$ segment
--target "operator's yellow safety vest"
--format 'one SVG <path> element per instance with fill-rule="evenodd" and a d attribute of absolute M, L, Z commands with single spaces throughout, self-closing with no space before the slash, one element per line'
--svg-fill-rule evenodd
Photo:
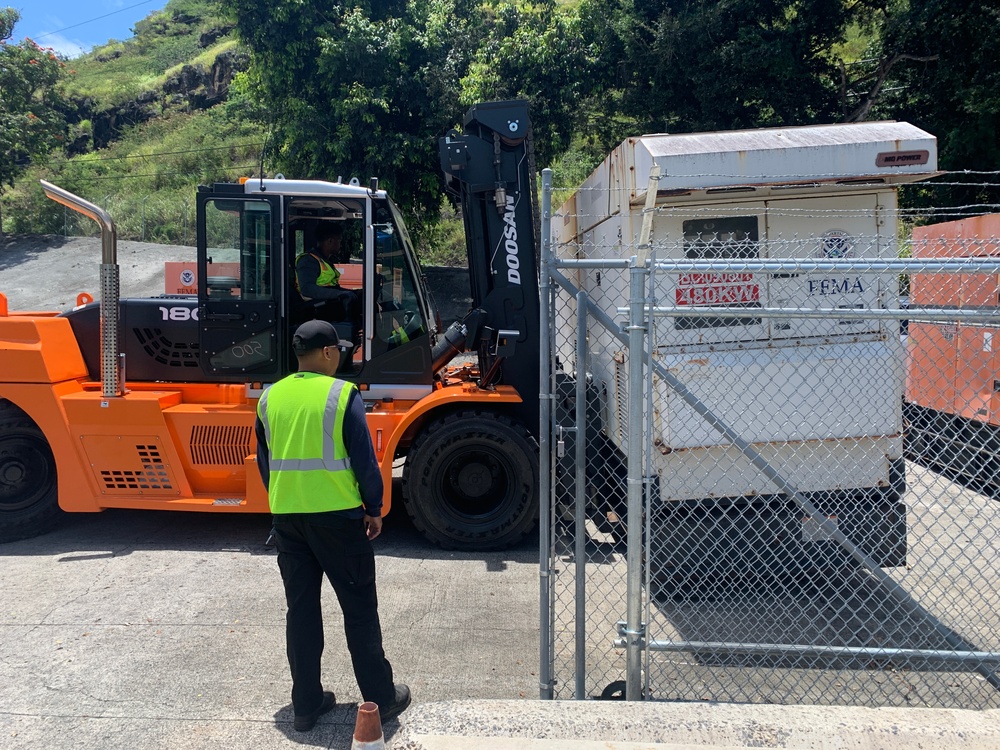
<path fill-rule="evenodd" d="M 356 508 L 363 504 L 355 474 L 351 466 L 343 436 L 343 425 L 350 397 L 355 388 L 354 384 L 316 373 L 303 372 L 291 375 L 275 383 L 265 390 L 258 403 L 257 413 L 263 424 L 269 452 L 269 482 L 268 491 L 270 510 L 274 514 L 323 512 Z"/>
<path fill-rule="evenodd" d="M 340 272 L 336 267 L 330 264 L 320 255 L 306 252 L 297 256 L 295 262 L 296 266 L 303 257 L 310 256 L 316 259 L 319 264 L 320 271 L 316 282 L 317 286 L 334 286 L 339 284 Z M 296 275 L 296 289 L 301 293 L 297 273 Z"/>
<path fill-rule="evenodd" d="M 396 327 L 388 338 L 388 343 L 392 346 L 398 346 L 409 342 L 410 338 L 406 332 L 405 327 Z"/>

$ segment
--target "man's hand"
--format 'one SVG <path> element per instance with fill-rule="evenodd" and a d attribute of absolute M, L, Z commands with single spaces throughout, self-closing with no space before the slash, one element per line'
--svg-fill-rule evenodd
<path fill-rule="evenodd" d="M 373 540 L 380 535 L 383 522 L 381 517 L 376 517 L 365 515 L 364 520 L 368 540 Z"/>

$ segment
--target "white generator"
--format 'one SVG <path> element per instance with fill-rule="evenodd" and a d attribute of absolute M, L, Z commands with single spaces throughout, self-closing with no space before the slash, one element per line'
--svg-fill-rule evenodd
<path fill-rule="evenodd" d="M 859 261 L 849 273 L 816 273 L 790 269 L 775 273 L 654 271 L 649 295 L 658 308 L 673 308 L 670 315 L 655 320 L 653 356 L 730 427 L 884 565 L 898 565 L 905 556 L 905 514 L 899 502 L 903 486 L 901 405 L 905 371 L 898 321 L 858 317 L 788 317 L 753 314 L 759 308 L 849 310 L 899 307 L 897 277 L 865 271 L 864 260 L 898 258 L 896 185 L 934 176 L 937 158 L 935 137 L 907 123 L 878 122 L 678 135 L 647 135 L 624 140 L 554 215 L 553 226 L 559 258 L 619 259 L 637 255 L 652 165 L 659 167 L 649 247 L 654 260 L 725 260 L 821 259 Z M 714 508 L 721 515 L 745 521 L 753 508 L 782 496 L 772 483 L 659 378 L 653 375 L 653 457 L 662 508 Z M 589 365 L 598 394 L 603 434 L 624 454 L 627 448 L 628 405 L 627 352 L 618 339 L 591 327 Z M 620 321 L 629 302 L 628 270 L 579 270 L 574 280 L 605 313 Z M 789 529 L 800 540 L 812 541 L 817 529 L 792 506 L 787 506 Z M 745 308 L 746 317 L 703 317 L 683 314 L 686 307 Z M 562 362 L 574 362 L 573 341 L 565 340 L 560 351 Z M 753 533 L 773 538 L 766 523 Z"/>

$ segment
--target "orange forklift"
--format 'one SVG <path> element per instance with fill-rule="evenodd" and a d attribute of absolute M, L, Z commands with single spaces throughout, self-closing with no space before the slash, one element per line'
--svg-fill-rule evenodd
<path fill-rule="evenodd" d="M 467 113 L 462 130 L 441 138 L 440 153 L 449 188 L 460 196 L 464 215 L 473 306 L 466 318 L 442 331 L 400 212 L 374 179 L 368 184 L 255 177 L 197 188 L 197 295 L 120 298 L 114 221 L 103 209 L 44 181 L 46 195 L 101 224 L 100 302 L 81 294 L 74 309 L 61 313 L 11 311 L 0 295 L 0 542 L 29 537 L 50 530 L 62 512 L 96 512 L 107 508 L 266 513 L 269 505 L 255 465 L 254 415 L 262 389 L 295 369 L 290 336 L 303 320 L 323 316 L 356 346 L 339 373 L 359 386 L 386 487 L 385 510 L 389 510 L 394 461 L 405 458 L 402 499 L 417 528 L 430 540 L 446 548 L 484 550 L 511 546 L 531 531 L 537 519 L 539 354 L 537 258 L 527 104 L 517 101 L 478 104 Z M 339 266 L 342 286 L 355 289 L 356 304 L 326 310 L 327 303 L 302 300 L 295 285 L 295 258 L 311 249 L 316 229 L 329 222 L 338 225 L 351 258 Z"/>

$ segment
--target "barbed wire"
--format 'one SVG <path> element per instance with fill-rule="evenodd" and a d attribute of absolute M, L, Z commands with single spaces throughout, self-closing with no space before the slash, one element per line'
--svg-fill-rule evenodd
<path fill-rule="evenodd" d="M 858 255 L 871 250 L 878 251 L 893 245 L 918 252 L 931 247 L 936 252 L 943 248 L 954 248 L 958 250 L 987 249 L 994 251 L 1000 248 L 1000 235 L 968 237 L 937 236 L 897 238 L 892 234 L 887 236 L 867 233 L 848 234 L 835 231 L 831 233 L 807 235 L 779 233 L 757 238 L 738 235 L 734 232 L 690 231 L 680 236 L 652 238 L 648 246 L 653 249 L 682 249 L 686 252 L 718 253 L 710 258 L 741 260 L 756 258 L 758 248 L 790 250 L 796 247 L 826 247 L 835 253 L 832 257 L 854 258 L 860 262 L 867 260 L 878 260 L 876 256 Z M 639 250 L 640 244 L 637 240 L 624 238 L 615 242 L 562 238 L 555 242 L 556 246 L 565 249 L 615 249 L 615 256 L 622 257 L 622 250 Z"/>
<path fill-rule="evenodd" d="M 885 177 L 916 176 L 918 180 L 901 183 L 883 183 L 886 187 L 899 188 L 939 186 L 944 187 L 1000 187 L 1000 179 L 996 182 L 970 182 L 964 181 L 942 182 L 938 178 L 956 175 L 967 175 L 1000 176 L 1000 171 L 970 170 L 937 170 L 932 173 L 903 172 L 890 174 L 859 175 L 853 179 L 841 173 L 799 174 L 762 174 L 754 175 L 727 173 L 674 173 L 658 176 L 658 181 L 711 178 L 740 180 L 740 182 L 722 185 L 675 185 L 669 190 L 715 190 L 724 191 L 745 188 L 778 187 L 773 183 L 781 183 L 781 189 L 837 186 L 842 187 L 876 185 L 881 183 L 863 182 L 866 178 L 881 179 Z M 582 185 L 578 187 L 553 187 L 553 193 L 632 191 L 632 186 L 618 187 L 588 187 Z M 637 181 L 634 187 L 638 192 L 645 192 L 648 176 Z M 840 181 L 834 184 L 823 179 Z"/>
<path fill-rule="evenodd" d="M 756 239 L 740 237 L 734 238 L 730 232 L 702 232 L 700 236 L 716 235 L 712 240 L 704 239 L 703 242 L 738 244 L 750 247 L 758 245 L 772 245 L 803 243 L 813 243 L 826 239 L 823 234 L 801 235 L 793 233 L 783 234 L 774 234 Z M 948 243 L 961 246 L 981 245 L 992 246 L 1000 243 L 1000 234 L 980 237 L 917 237 L 897 238 L 898 243 L 910 246 Z M 570 238 L 558 240 L 558 244 L 566 245 L 575 244 L 606 247 L 615 246 L 639 248 L 639 240 L 625 239 L 611 243 L 591 240 L 575 242 Z M 884 244 L 888 240 L 895 239 L 893 235 L 886 236 L 867 233 L 857 233 L 844 237 L 857 245 L 868 243 L 874 248 L 878 242 Z M 650 246 L 661 246 L 691 244 L 698 233 L 692 233 L 686 236 L 677 236 L 650 240 Z"/>
<path fill-rule="evenodd" d="M 774 216 L 792 218 L 824 218 L 841 220 L 875 218 L 877 213 L 872 209 L 829 209 L 799 208 L 775 206 L 773 202 L 767 206 L 747 205 L 721 206 L 686 206 L 682 205 L 658 206 L 648 211 L 658 216 L 668 216 L 675 219 L 704 219 L 708 217 L 725 218 L 739 216 Z M 883 218 L 904 221 L 912 221 L 923 218 L 948 219 L 970 219 L 977 215 L 1000 213 L 1000 203 L 994 204 L 969 204 L 958 206 L 900 208 L 883 208 L 880 212 Z M 609 212 L 598 213 L 557 211 L 552 214 L 553 220 L 590 220 L 601 221 L 616 215 Z M 646 213 L 646 208 L 634 211 L 639 215 Z"/>

